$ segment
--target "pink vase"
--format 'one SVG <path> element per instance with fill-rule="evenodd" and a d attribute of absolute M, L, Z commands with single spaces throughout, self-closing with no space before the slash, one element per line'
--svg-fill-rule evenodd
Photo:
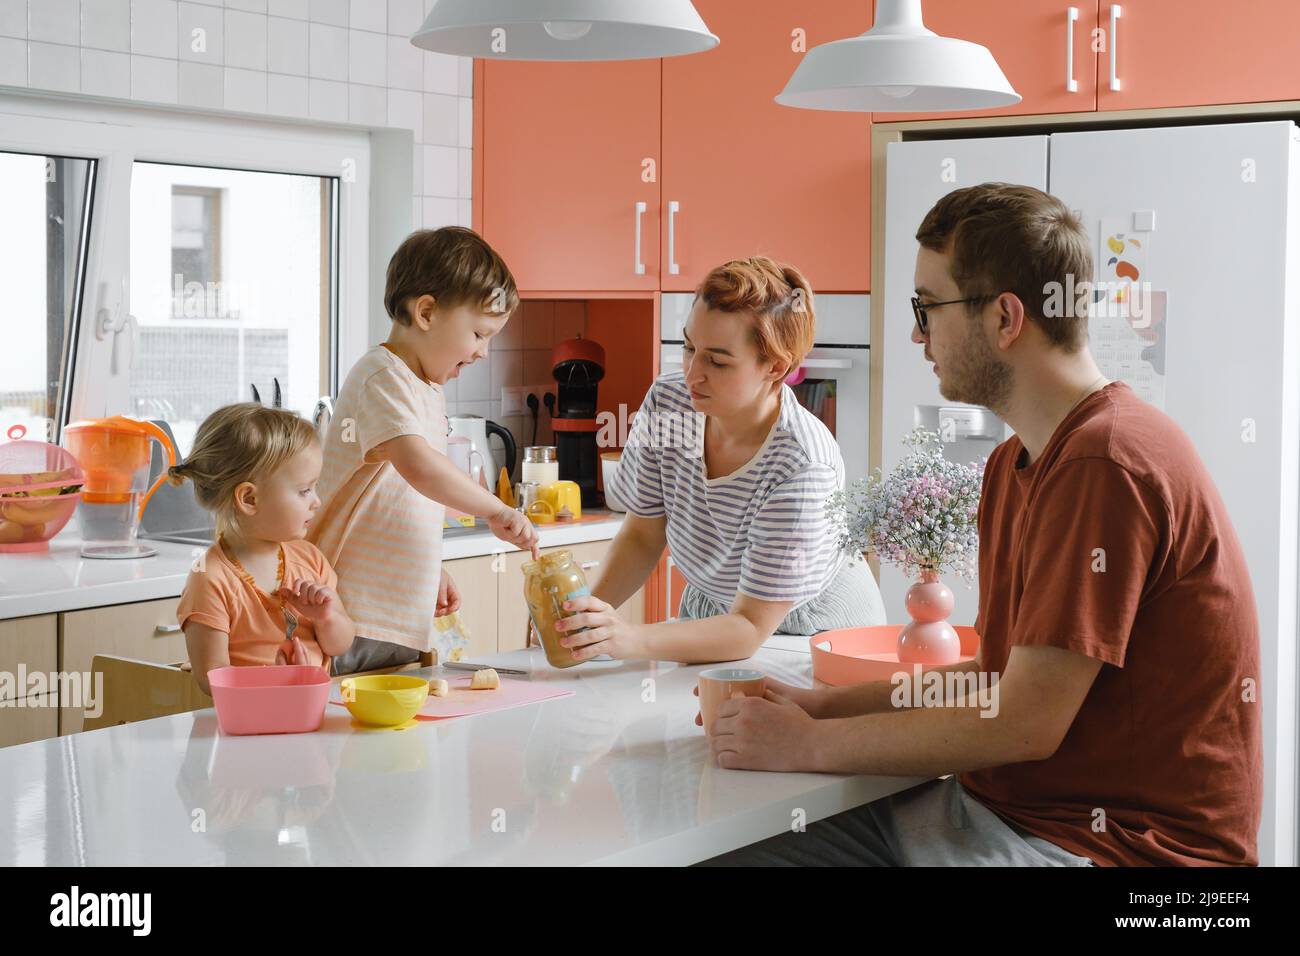
<path fill-rule="evenodd" d="M 957 662 L 961 655 L 960 638 L 947 619 L 954 606 L 953 592 L 940 581 L 938 571 L 922 570 L 920 580 L 912 585 L 906 595 L 905 604 L 912 621 L 904 626 L 898 637 L 897 652 L 900 663 L 930 665 L 945 665 Z"/>

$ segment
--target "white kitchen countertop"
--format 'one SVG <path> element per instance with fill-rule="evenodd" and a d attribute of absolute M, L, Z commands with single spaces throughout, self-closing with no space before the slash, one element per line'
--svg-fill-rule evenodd
<path fill-rule="evenodd" d="M 147 541 L 159 554 L 147 558 L 120 560 L 88 559 L 80 557 L 81 539 L 69 529 L 53 538 L 49 552 L 0 553 L 0 620 L 42 614 L 180 596 L 192 563 L 206 548 L 171 542 Z M 624 515 L 605 511 L 606 519 L 575 524 L 539 526 L 543 548 L 612 539 L 622 524 Z M 450 535 L 444 540 L 443 559 L 451 560 L 519 550 L 499 540 L 485 528 L 474 533 Z"/>
<path fill-rule="evenodd" d="M 314 734 L 249 737 L 222 737 L 211 709 L 0 749 L 0 865 L 368 865 L 690 864 L 789 830 L 795 812 L 802 809 L 808 823 L 923 782 L 916 778 L 769 773 L 717 769 L 702 731 L 692 723 L 697 709 L 692 690 L 703 667 L 649 662 L 590 662 L 572 670 L 556 671 L 536 648 L 482 659 L 532 670 L 532 679 L 572 686 L 575 696 L 494 713 L 418 725 L 404 732 L 355 730 L 346 711 L 330 704 L 323 727 Z M 750 661 L 778 680 L 811 685 L 809 654 L 764 648 Z"/>

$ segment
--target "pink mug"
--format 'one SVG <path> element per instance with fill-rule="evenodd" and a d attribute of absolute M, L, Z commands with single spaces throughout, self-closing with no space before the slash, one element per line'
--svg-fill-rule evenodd
<path fill-rule="evenodd" d="M 747 696 L 763 697 L 766 690 L 765 676 L 762 672 L 751 668 L 713 668 L 700 673 L 698 685 L 700 712 L 704 730 L 708 734 L 721 704 L 738 693 Z"/>

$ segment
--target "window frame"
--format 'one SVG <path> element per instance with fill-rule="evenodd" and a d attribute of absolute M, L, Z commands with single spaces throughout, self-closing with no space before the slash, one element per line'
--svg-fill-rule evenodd
<path fill-rule="evenodd" d="M 127 413 L 130 376 L 130 323 L 117 335 L 108 329 L 126 318 L 130 298 L 130 189 L 133 164 L 138 161 L 332 177 L 326 196 L 331 232 L 337 222 L 338 240 L 331 281 L 322 284 L 333 306 L 327 310 L 334 346 L 323 358 L 324 392 L 336 396 L 340 368 L 350 368 L 368 347 L 371 136 L 358 128 L 297 123 L 250 116 L 234 117 L 40 95 L 0 94 L 0 150 L 95 160 L 96 168 L 87 219 L 89 232 L 79 314 L 65 346 L 71 387 L 65 382 L 56 431 L 72 420 Z"/>

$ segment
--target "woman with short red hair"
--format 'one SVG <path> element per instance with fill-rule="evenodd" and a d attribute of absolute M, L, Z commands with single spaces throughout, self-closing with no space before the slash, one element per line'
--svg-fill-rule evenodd
<path fill-rule="evenodd" d="M 713 270 L 700 285 L 686 327 L 682 371 L 661 376 L 653 384 L 637 414 L 611 489 L 629 511 L 590 595 L 569 602 L 578 613 L 564 622 L 565 642 L 581 661 L 597 655 L 698 663 L 749 658 L 773 633 L 810 634 L 833 628 L 884 624 L 883 604 L 874 578 L 864 562 L 850 560 L 840 552 L 826 510 L 827 498 L 844 485 L 844 465 L 835 439 L 821 421 L 800 405 L 784 379 L 800 365 L 815 341 L 814 293 L 799 270 L 764 257 L 731 261 Z M 637 625 L 625 621 L 613 610 L 644 584 L 666 547 L 687 582 L 677 622 Z"/>

